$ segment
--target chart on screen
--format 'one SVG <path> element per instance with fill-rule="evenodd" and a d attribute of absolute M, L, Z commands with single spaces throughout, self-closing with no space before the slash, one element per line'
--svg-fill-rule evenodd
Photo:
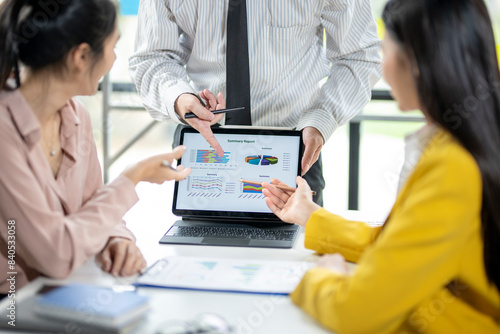
<path fill-rule="evenodd" d="M 260 182 L 270 182 L 272 178 L 278 178 L 286 183 L 294 185 L 297 171 L 299 137 L 286 138 L 278 136 L 265 136 L 265 143 L 256 136 L 241 134 L 216 134 L 218 141 L 224 149 L 223 155 L 219 155 L 206 141 L 199 133 L 185 133 L 183 144 L 189 148 L 182 161 L 183 166 L 192 168 L 191 174 L 183 181 L 179 182 L 179 195 L 181 199 L 178 203 L 178 209 L 197 207 L 202 210 L 225 210 L 230 208 L 236 211 L 253 210 L 259 212 L 271 212 L 264 201 L 265 197 L 260 185 L 239 182 L 239 178 Z"/>

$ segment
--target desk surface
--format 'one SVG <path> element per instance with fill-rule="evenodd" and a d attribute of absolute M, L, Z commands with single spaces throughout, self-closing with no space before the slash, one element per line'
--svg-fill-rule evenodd
<path fill-rule="evenodd" d="M 189 320 L 202 313 L 214 313 L 220 315 L 236 328 L 238 333 L 248 334 L 255 333 L 306 333 L 311 334 L 328 332 L 291 302 L 290 298 L 263 295 L 146 288 L 138 288 L 139 293 L 151 296 L 152 309 L 143 323 L 134 329 L 133 333 L 142 334 L 155 333 L 162 323 L 171 320 Z M 238 247 L 193 246 L 185 245 L 161 245 L 158 241 L 168 229 L 178 218 L 171 213 L 171 201 L 173 189 L 173 182 L 161 186 L 146 184 L 139 184 L 137 190 L 141 201 L 124 216 L 128 226 L 136 236 L 138 245 L 147 261 L 148 265 L 165 256 L 198 256 L 220 258 L 292 260 L 301 261 L 315 261 L 317 257 L 303 246 L 304 235 L 302 232 L 292 249 L 273 249 Z M 33 294 L 45 283 L 85 282 L 108 286 L 133 283 L 134 278 L 115 278 L 101 271 L 92 259 L 65 280 L 56 280 L 44 278 L 38 278 L 24 288 L 17 292 L 16 297 L 18 302 Z M 0 309 L 5 309 L 8 301 L 4 300 L 0 305 Z"/>

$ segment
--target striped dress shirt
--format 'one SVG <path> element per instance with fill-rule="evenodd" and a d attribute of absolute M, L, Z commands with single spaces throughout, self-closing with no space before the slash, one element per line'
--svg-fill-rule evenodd
<path fill-rule="evenodd" d="M 336 129 L 354 117 L 370 100 L 371 90 L 381 75 L 380 44 L 369 0 L 247 0 L 247 13 L 252 109 L 252 124 L 258 126 L 294 127 L 300 130 L 308 126 L 318 129 L 326 141 Z M 180 94 L 187 92 L 196 93 L 207 88 L 215 94 L 219 92 L 226 94 L 226 25 L 229 0 L 141 0 L 140 4 L 135 51 L 129 62 L 130 72 L 146 108 L 154 119 L 181 122 L 174 110 L 174 102 Z"/>

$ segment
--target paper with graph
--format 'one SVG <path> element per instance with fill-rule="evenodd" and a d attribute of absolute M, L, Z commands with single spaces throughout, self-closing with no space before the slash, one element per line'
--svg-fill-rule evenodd
<path fill-rule="evenodd" d="M 184 180 L 179 182 L 179 188 L 177 202 L 177 209 L 185 209 L 233 211 L 256 212 L 271 213 L 265 202 L 261 186 L 239 182 L 239 178 L 260 182 L 269 181 L 273 178 L 277 178 L 294 187 L 298 170 L 300 138 L 296 136 L 253 135 L 239 134 L 214 134 L 224 150 L 224 156 L 220 157 L 199 133 L 185 133 L 184 144 L 188 149 L 182 160 L 183 166 L 192 168 L 192 173 Z"/>
<path fill-rule="evenodd" d="M 288 294 L 293 291 L 307 270 L 314 266 L 312 262 L 257 260 L 227 259 L 221 259 L 190 257 L 166 257 L 157 262 L 144 274 L 138 278 L 135 285 L 155 287 L 234 292 L 260 293 L 267 294 Z"/>

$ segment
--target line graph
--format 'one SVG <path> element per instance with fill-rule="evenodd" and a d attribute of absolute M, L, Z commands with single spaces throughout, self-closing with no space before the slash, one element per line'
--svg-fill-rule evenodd
<path fill-rule="evenodd" d="M 197 177 L 192 177 L 191 184 L 191 190 L 193 191 L 216 192 L 221 192 L 223 188 L 223 186 L 224 178 L 220 177 L 213 177 L 195 176 Z"/>

